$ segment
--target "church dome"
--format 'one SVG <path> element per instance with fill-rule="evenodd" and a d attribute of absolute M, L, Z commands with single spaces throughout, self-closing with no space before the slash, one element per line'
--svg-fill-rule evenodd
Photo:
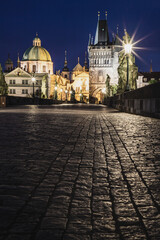
<path fill-rule="evenodd" d="M 40 37 L 39 39 L 37 35 L 36 36 L 33 41 L 33 46 L 27 49 L 23 55 L 22 61 L 47 61 L 52 62 L 52 61 L 51 57 L 49 53 L 45 48 L 41 47 L 41 42 Z"/>

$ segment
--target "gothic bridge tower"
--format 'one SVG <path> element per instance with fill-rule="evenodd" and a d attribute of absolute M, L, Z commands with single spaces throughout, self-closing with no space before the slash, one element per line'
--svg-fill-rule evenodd
<path fill-rule="evenodd" d="M 98 98 L 99 102 L 100 100 L 100 96 L 104 88 L 106 88 L 106 80 L 109 79 L 110 83 L 108 84 L 113 85 L 117 85 L 118 83 L 118 73 L 117 69 L 119 64 L 118 61 L 118 54 L 120 50 L 117 46 L 117 43 L 119 46 L 118 39 L 118 31 L 115 37 L 113 37 L 112 41 L 110 41 L 109 36 L 107 20 L 107 11 L 106 14 L 106 19 L 104 20 L 100 20 L 100 14 L 98 11 L 98 20 L 96 33 L 94 43 L 93 40 L 93 36 L 92 38 L 90 34 L 88 47 L 89 67 L 89 89 L 90 99 L 94 98 Z"/>

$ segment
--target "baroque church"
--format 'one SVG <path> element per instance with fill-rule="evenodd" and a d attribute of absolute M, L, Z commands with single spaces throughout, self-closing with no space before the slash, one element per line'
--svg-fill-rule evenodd
<path fill-rule="evenodd" d="M 117 86 L 119 79 L 118 71 L 119 63 L 120 42 L 118 37 L 118 33 L 110 40 L 107 21 L 107 12 L 104 20 L 100 20 L 100 13 L 98 13 L 98 20 L 95 38 L 89 36 L 88 51 L 89 69 L 87 62 L 87 53 L 85 53 L 85 59 L 83 67 L 78 56 L 78 62 L 71 72 L 68 67 L 67 51 L 65 51 L 64 67 L 63 67 L 62 71 L 57 71 L 54 75 L 53 70 L 53 62 L 49 53 L 45 48 L 41 46 L 41 41 L 37 34 L 33 41 L 33 45 L 24 52 L 21 62 L 18 55 L 17 68 L 13 69 L 13 63 L 9 57 L 5 65 L 6 66 L 5 79 L 8 86 L 9 95 L 14 96 L 32 97 L 32 96 L 48 98 L 53 98 L 64 101 L 71 100 L 74 92 L 74 97 L 77 101 L 92 102 L 102 102 L 103 99 L 106 92 L 106 80 L 112 86 Z"/>

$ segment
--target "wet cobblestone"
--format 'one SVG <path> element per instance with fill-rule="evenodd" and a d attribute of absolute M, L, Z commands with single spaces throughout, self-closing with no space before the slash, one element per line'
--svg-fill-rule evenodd
<path fill-rule="evenodd" d="M 90 240 L 108 239 L 117 240 L 141 240 L 156 240 L 160 239 L 160 129 L 160 120 L 120 112 L 108 109 L 104 106 L 80 105 L 63 105 L 59 106 L 34 106 L 11 108 L 0 110 L 0 229 L 0 240 L 57 240 L 65 239 Z"/>

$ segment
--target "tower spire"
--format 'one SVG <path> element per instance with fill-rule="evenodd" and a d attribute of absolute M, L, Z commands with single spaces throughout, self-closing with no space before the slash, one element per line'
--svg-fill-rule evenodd
<path fill-rule="evenodd" d="M 85 50 L 85 58 L 84 65 L 86 71 L 87 69 L 87 64 L 88 66 L 87 61 L 87 52 Z"/>
<path fill-rule="evenodd" d="M 78 65 L 79 63 L 80 58 L 78 56 Z"/>
<path fill-rule="evenodd" d="M 154 72 L 153 71 L 152 66 L 152 61 L 151 59 L 150 66 L 150 73 Z"/>
<path fill-rule="evenodd" d="M 100 11 L 98 11 L 98 22 L 100 19 Z"/>
<path fill-rule="evenodd" d="M 20 63 L 19 54 L 18 52 L 17 64 L 17 67 L 20 67 Z"/>
<path fill-rule="evenodd" d="M 119 25 L 117 23 L 117 36 L 119 32 Z"/>
<path fill-rule="evenodd" d="M 107 19 L 107 11 L 105 11 L 106 21 Z"/>
<path fill-rule="evenodd" d="M 67 61 L 67 51 L 65 49 L 65 58 L 64 67 L 67 67 L 68 62 Z"/>

